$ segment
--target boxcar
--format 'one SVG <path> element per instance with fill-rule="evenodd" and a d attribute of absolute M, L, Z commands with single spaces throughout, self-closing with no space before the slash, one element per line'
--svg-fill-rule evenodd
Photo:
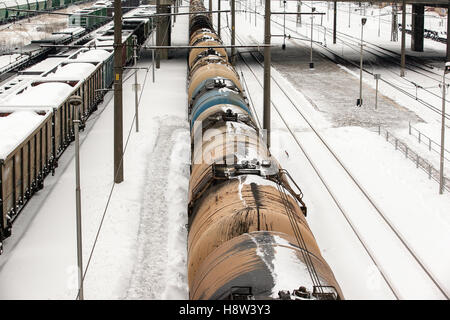
<path fill-rule="evenodd" d="M 51 165 L 53 161 L 52 138 L 52 114 L 51 109 L 41 109 L 22 112 L 17 109 L 12 108 L 8 110 L 0 110 L 0 118 L 2 137 L 2 141 L 0 145 L 0 209 L 1 217 L 0 240 L 10 235 L 12 222 L 22 207 L 31 196 L 35 192 L 42 188 L 45 175 L 51 170 Z M 15 128 L 8 133 L 3 131 Z M 19 127 L 23 128 L 22 132 L 18 132 Z"/>

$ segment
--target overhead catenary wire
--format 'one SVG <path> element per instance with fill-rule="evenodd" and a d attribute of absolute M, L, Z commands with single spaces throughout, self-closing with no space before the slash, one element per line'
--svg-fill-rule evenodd
<path fill-rule="evenodd" d="M 370 196 L 367 192 L 349 171 L 338 157 L 312 125 L 298 108 L 284 89 L 280 85 L 273 76 L 270 76 L 291 103 L 320 140 L 351 179 L 369 202 L 375 208 L 377 212 L 393 232 L 426 274 L 444 296 L 448 299 L 450 298 L 443 288 L 439 281 L 426 267 L 423 262 L 410 247 L 406 241 L 396 228 L 392 224 Z M 273 102 L 271 101 L 272 104 L 288 129 L 291 133 L 299 146 L 300 144 L 291 131 Z M 249 65 L 245 63 L 255 77 L 259 84 L 262 85 L 257 77 L 251 69 Z M 262 63 L 254 56 L 252 52 L 249 52 L 259 64 L 263 68 Z M 398 293 L 395 293 L 393 287 L 389 285 L 395 296 L 398 298 Z M 383 278 L 387 281 L 386 277 L 383 274 Z M 345 213 L 341 210 L 343 214 Z"/>
<path fill-rule="evenodd" d="M 417 101 L 426 107 L 441 116 L 441 110 L 428 102 L 418 97 L 399 87 L 393 83 L 381 77 L 380 80 L 398 91 L 403 94 Z M 324 46 L 319 44 L 324 50 L 325 50 L 331 53 L 336 57 L 358 68 L 359 70 L 359 65 L 358 65 L 352 61 L 341 56 L 337 53 Z M 373 72 L 363 67 L 363 71 L 373 76 Z M 287 27 L 285 27 L 290 31 L 304 36 L 297 31 Z M 450 120 L 450 115 L 446 113 L 445 116 L 446 119 Z M 333 59 L 325 55 L 323 56 L 329 59 L 334 62 L 336 62 Z M 282 26 L 281 24 L 274 20 L 271 21 L 278 25 Z"/>
<path fill-rule="evenodd" d="M 412 248 L 403 236 L 387 217 L 387 216 L 376 202 L 369 194 L 362 185 L 344 164 L 321 135 L 304 115 L 290 97 L 282 86 L 272 77 L 277 85 L 288 99 L 315 134 L 324 145 L 354 183 L 373 207 L 380 217 L 384 220 L 386 224 L 393 232 L 410 254 L 429 278 L 446 298 L 450 299 L 449 294 L 443 289 L 444 287 L 431 271 L 428 270 L 425 264 Z M 261 67 L 261 62 L 255 57 L 259 64 Z"/>
<path fill-rule="evenodd" d="M 116 183 L 114 182 L 119 172 L 119 168 L 115 174 L 113 181 L 112 187 L 111 187 L 102 217 L 98 230 L 95 237 L 93 246 L 91 250 L 85 270 L 83 274 L 82 282 L 84 282 L 87 273 L 89 269 L 90 264 L 102 227 L 104 219 L 106 215 L 109 205 Z M 132 129 L 134 125 L 136 118 L 136 114 L 135 114 L 132 121 L 128 134 L 124 149 L 121 156 L 119 167 L 122 165 L 123 159 L 127 150 L 128 143 L 131 135 Z M 142 88 L 146 87 L 145 86 L 149 70 L 147 69 Z M 138 108 L 140 105 L 140 103 L 144 90 L 142 90 L 138 102 Z M 164 41 L 167 35 L 168 28 L 164 34 L 163 41 Z M 130 73 L 130 75 L 125 79 L 128 79 L 134 74 Z M 77 300 L 79 296 L 80 292 L 79 290 L 76 298 Z"/>
<path fill-rule="evenodd" d="M 90 252 L 87 264 L 83 273 L 82 282 L 84 283 L 90 265 L 99 237 L 100 233 L 102 229 L 103 223 L 107 213 L 112 196 L 116 183 L 114 182 L 119 172 L 120 166 L 122 166 L 123 159 L 126 153 L 128 145 L 136 118 L 136 114 L 134 114 L 133 119 L 130 126 L 125 144 L 124 149 L 121 156 L 119 167 L 115 174 L 105 207 L 103 211 L 102 217 L 98 228 L 96 234 L 92 248 Z M 150 69 L 147 69 L 143 83 L 142 89 L 144 88 L 146 83 L 148 74 Z M 144 90 L 142 90 L 138 101 L 138 108 L 140 104 Z M 77 293 L 76 300 L 78 299 L 80 292 L 78 289 Z M 130 76 L 126 79 L 128 79 L 132 76 Z M 165 35 L 167 35 L 167 31 Z"/>
<path fill-rule="evenodd" d="M 401 297 L 398 291 L 392 283 L 392 281 L 387 274 L 371 250 L 363 239 L 363 236 L 358 232 L 356 228 L 351 221 L 347 213 L 342 205 L 339 201 L 334 193 L 324 179 L 322 175 L 314 163 L 312 159 L 294 133 L 272 100 L 270 105 L 272 105 L 289 132 L 309 163 L 324 186 L 341 213 L 344 217 L 352 230 L 360 242 L 366 252 L 380 273 L 382 277 L 392 292 L 396 299 L 400 299 Z M 261 87 L 263 87 L 259 79 L 246 61 L 242 59 L 245 64 L 250 71 Z"/>
<path fill-rule="evenodd" d="M 290 206 L 288 198 L 284 189 L 281 185 L 281 183 L 278 183 L 277 186 L 279 193 L 286 211 L 286 215 L 287 215 L 299 248 L 306 266 L 314 288 L 318 288 L 317 289 L 320 293 L 324 292 L 318 275 L 310 256 L 310 252 L 305 242 L 301 231 L 295 220 L 295 214 L 292 210 Z M 231 28 L 226 29 L 231 37 Z M 235 35 L 237 40 L 241 42 L 238 35 Z"/>
<path fill-rule="evenodd" d="M 304 120 L 327 149 L 362 193 L 378 214 L 385 222 L 386 224 L 393 232 L 414 259 L 429 278 L 446 298 L 450 300 L 450 297 L 444 289 L 444 287 L 436 277 L 427 268 L 425 264 L 422 260 L 411 247 L 407 241 L 387 217 L 386 215 L 376 203 L 374 199 L 373 199 L 349 170 L 343 163 L 341 159 L 337 155 L 310 122 L 299 109 L 297 105 L 292 100 L 283 87 L 272 77 L 274 81 L 280 89 Z M 255 57 L 254 58 L 262 68 L 261 62 Z"/>

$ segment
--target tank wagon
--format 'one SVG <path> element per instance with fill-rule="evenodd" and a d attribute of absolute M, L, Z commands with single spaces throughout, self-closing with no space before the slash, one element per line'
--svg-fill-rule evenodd
<path fill-rule="evenodd" d="M 113 43 L 109 46 L 93 48 L 96 41 L 112 30 L 114 24 L 110 23 L 99 30 L 95 37 L 82 48 L 73 51 L 67 57 L 59 56 L 50 57 L 13 78 L 0 87 L 0 253 L 2 249 L 2 241 L 11 235 L 13 222 L 31 197 L 44 186 L 44 179 L 50 172 L 54 172 L 58 165 L 58 159 L 67 147 L 74 139 L 74 111 L 69 102 L 70 96 L 79 95 L 83 101 L 79 116 L 82 122 L 82 126 L 103 99 L 105 91 L 99 89 L 109 88 L 113 83 Z M 136 17 L 130 25 L 123 30 L 123 44 L 130 44 L 131 36 L 137 34 L 138 44 L 142 44 L 150 32 L 149 19 Z M 133 57 L 128 46 L 124 48 L 124 64 L 131 62 Z M 125 15 L 134 17 L 135 14 L 142 14 L 142 10 L 137 9 Z"/>
<path fill-rule="evenodd" d="M 302 193 L 287 171 L 283 169 L 267 148 L 260 130 L 256 124 L 238 75 L 234 68 L 228 61 L 227 52 L 221 48 L 191 48 L 188 58 L 188 108 L 191 132 L 191 170 L 189 190 L 188 277 L 190 299 L 343 299 L 343 294 L 329 266 L 322 256 L 313 234 L 305 218 L 307 212 Z M 208 15 L 194 13 L 205 10 L 202 0 L 191 0 L 189 33 L 191 46 L 207 47 L 221 45 L 221 41 L 215 32 Z"/>

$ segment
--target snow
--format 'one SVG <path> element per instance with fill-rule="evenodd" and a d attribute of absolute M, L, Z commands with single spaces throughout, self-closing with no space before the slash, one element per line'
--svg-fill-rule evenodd
<path fill-rule="evenodd" d="M 186 87 L 186 51 L 173 51 L 171 60 L 162 60 L 154 84 L 151 80 L 151 70 L 147 75 L 139 111 L 139 132 L 132 126 L 134 107 L 133 77 L 124 84 L 124 140 L 130 135 L 124 160 L 125 181 L 115 185 L 85 281 L 85 299 L 188 299 L 186 256 L 187 195 L 189 174 L 190 140 L 185 90 L 172 90 Z M 385 224 L 314 135 L 276 85 L 272 81 L 272 98 L 341 205 L 379 262 L 378 267 L 369 257 L 330 195 L 276 113 L 272 117 L 272 154 L 301 187 L 308 210 L 307 220 L 325 259 L 330 266 L 347 299 L 395 299 L 379 271 L 384 272 L 395 287 L 401 299 L 442 299 L 443 295 L 435 287 Z M 271 72 L 287 91 L 292 99 L 339 157 L 444 287 L 449 292 L 450 194 L 438 195 L 437 185 L 383 139 L 361 122 L 350 125 L 335 122 L 328 114 L 329 110 L 349 96 L 358 80 L 354 69 L 343 67 L 340 74 L 348 85 L 348 90 L 337 91 L 334 101 L 307 94 L 303 80 L 292 75 L 299 70 L 282 70 L 283 62 L 278 62 Z M 61 157 L 55 176 L 45 179 L 45 188 L 33 197 L 15 223 L 12 236 L 5 241 L 5 251 L 0 260 L 0 299 L 74 299 L 76 295 L 76 264 L 74 148 L 73 143 Z M 113 112 L 112 93 L 108 93 L 103 103 L 87 122 L 85 131 L 81 132 L 81 183 L 83 230 L 83 260 L 85 267 L 113 184 Z M 423 121 L 414 125 L 433 138 L 438 139 L 439 118 L 413 101 L 381 85 L 379 96 L 403 110 L 401 121 L 388 123 L 398 134 L 407 133 L 405 123 L 412 112 Z M 293 258 L 280 240 L 273 272 L 277 280 L 274 292 L 291 287 L 289 280 L 293 271 L 286 264 Z M 247 43 L 263 39 L 262 18 L 258 18 L 257 27 L 245 20 L 245 12 L 237 15 L 237 34 Z M 258 115 L 262 118 L 262 91 L 257 82 L 242 63 L 238 63 L 238 71 L 242 71 Z M 179 16 L 175 24 L 172 44 L 186 45 L 187 16 Z M 426 41 L 425 46 L 433 48 L 424 54 L 443 53 L 443 45 Z M 376 38 L 377 19 L 369 19 L 366 34 Z M 138 67 L 151 66 L 150 54 L 144 52 Z M 366 110 L 351 109 L 355 114 L 382 117 Z M 352 14 L 352 23 L 354 31 L 361 16 Z M 138 70 L 138 80 L 142 85 L 147 72 Z M 29 91 L 41 86 L 26 89 L 34 103 L 41 100 Z M 373 80 L 365 78 L 365 91 L 374 86 Z M 255 177 L 239 178 L 241 184 L 251 183 Z M 390 24 L 384 23 L 381 30 L 384 40 Z M 225 43 L 229 43 L 228 33 L 223 29 L 222 37 Z M 262 70 L 255 64 L 253 68 L 262 80 Z M 55 91 L 49 87 L 40 93 L 49 95 Z M 288 11 L 295 10 L 296 3 L 288 3 Z M 272 57 L 283 56 L 283 52 L 277 51 Z M 324 22 L 332 23 L 332 18 L 323 17 Z M 273 32 L 280 33 L 280 28 L 274 25 Z M 63 87 L 57 96 L 67 94 Z M 281 44 L 282 39 L 274 37 L 274 42 Z M 351 31 L 342 23 L 339 28 Z M 327 77 L 332 73 L 324 73 L 318 77 Z M 399 47 L 397 42 L 386 47 Z M 338 21 L 344 21 L 340 11 Z M 391 80 L 403 81 L 391 76 Z"/>
<path fill-rule="evenodd" d="M 21 55 L 19 54 L 12 54 L 10 55 L 1 55 L 0 58 L 0 68 L 2 68 L 9 65 L 9 64 L 14 63 L 19 61 L 19 57 L 21 57 Z"/>
<path fill-rule="evenodd" d="M 302 189 L 308 210 L 308 221 L 326 260 L 330 265 L 347 299 L 390 299 L 394 298 L 380 274 L 381 269 L 393 284 L 401 299 L 443 299 L 442 295 L 404 249 L 376 212 L 372 211 L 345 173 L 341 171 L 330 155 L 317 139 L 276 85 L 272 81 L 272 98 L 331 189 L 381 265 L 377 266 L 371 261 L 328 193 L 276 113 L 272 117 L 272 153 L 291 174 Z M 341 78 L 334 80 L 337 86 L 345 79 L 347 87 L 332 91 L 335 96 L 330 100 L 327 92 L 319 91 L 313 96 L 306 96 L 303 89 L 314 76 L 318 83 L 330 75 L 329 71 L 318 74 L 308 70 L 306 61 L 294 60 L 293 65 L 287 64 L 291 59 L 283 58 L 283 51 L 275 49 L 276 56 L 273 52 L 271 57 L 279 60 L 275 65 L 280 72 L 272 68 L 272 73 L 307 118 L 328 142 L 346 166 L 366 190 L 442 285 L 445 291 L 449 292 L 448 268 L 450 260 L 445 247 L 449 242 L 450 225 L 441 219 L 450 208 L 449 194 L 437 195 L 437 184 L 420 171 L 400 153 L 369 128 L 364 129 L 364 122 L 357 123 L 362 127 L 346 126 L 326 116 L 328 111 L 334 108 L 349 96 L 353 96 L 353 87 L 357 87 L 356 72 L 347 68 L 342 68 L 345 72 L 339 74 Z M 242 13 L 237 20 L 236 32 L 244 43 L 263 42 L 262 18 L 258 18 L 259 29 Z M 262 118 L 262 91 L 250 72 L 241 64 L 249 91 L 258 113 Z M 395 102 L 406 110 L 411 109 L 432 124 L 436 124 L 436 116 L 402 97 L 395 96 Z M 393 90 L 380 90 L 379 99 L 385 96 L 393 101 Z M 367 108 L 361 111 L 348 104 L 349 111 L 374 116 Z M 390 126 L 404 131 L 408 128 L 403 122 L 401 127 L 393 121 Z M 318 66 L 323 65 L 323 59 L 314 52 L 315 61 Z M 252 66 L 262 81 L 262 70 L 254 63 Z M 302 59 L 309 59 L 309 43 L 305 43 L 305 53 Z M 272 33 L 282 32 L 282 27 L 273 24 Z M 293 66 L 303 63 L 307 66 L 302 70 L 295 70 Z M 222 38 L 228 40 L 228 33 L 225 29 Z M 283 43 L 281 38 L 273 38 L 275 43 Z M 373 79 L 364 81 L 374 87 Z M 353 27 L 360 15 L 352 19 Z M 295 3 L 287 11 L 295 11 Z M 304 74 L 305 80 L 297 77 L 300 73 Z M 346 24 L 340 24 L 340 28 L 344 28 Z"/>
<path fill-rule="evenodd" d="M 76 60 L 93 61 L 103 61 L 110 57 L 112 53 L 105 50 L 93 49 L 95 50 L 90 50 L 83 52 L 76 57 Z"/>
<path fill-rule="evenodd" d="M 28 68 L 21 72 L 23 74 L 41 74 L 48 70 L 53 68 L 60 64 L 62 61 L 66 60 L 66 57 L 52 57 L 44 60 Z"/>
<path fill-rule="evenodd" d="M 122 299 L 126 298 L 155 299 L 188 299 L 186 258 L 187 252 L 187 197 L 190 154 L 189 131 L 185 90 L 172 91 L 174 87 L 186 88 L 186 52 L 181 52 L 171 59 L 161 61 L 161 69 L 156 71 L 156 79 L 153 84 L 151 71 L 138 70 L 138 80 L 142 85 L 146 77 L 139 112 L 139 134 L 132 125 L 134 111 L 134 94 L 132 90 L 133 76 L 123 84 L 124 102 L 124 141 L 130 129 L 130 137 L 124 161 L 125 181 L 115 186 L 92 259 L 85 280 L 85 299 Z M 54 177 L 50 176 L 45 179 L 45 188 L 33 197 L 15 222 L 13 235 L 4 242 L 5 251 L 0 260 L 0 299 L 76 299 L 76 262 L 74 148 L 72 143 L 61 157 Z M 82 215 L 83 227 L 83 259 L 85 268 L 99 226 L 112 185 L 113 173 L 113 94 L 108 92 L 105 101 L 86 123 L 86 130 L 80 133 Z M 186 19 L 178 19 L 172 39 L 174 44 L 183 44 L 187 41 L 185 31 L 187 23 Z M 151 67 L 151 53 L 143 52 L 138 67 Z M 160 273 L 160 277 L 148 277 Z"/>
<path fill-rule="evenodd" d="M 89 77 L 96 68 L 95 64 L 89 63 L 85 63 L 81 62 L 79 63 L 68 63 L 58 67 L 58 69 L 54 72 L 46 74 L 43 76 L 49 79 L 66 79 L 64 80 L 70 79 L 83 80 Z"/>
<path fill-rule="evenodd" d="M 60 105 L 69 95 L 73 90 L 71 86 L 65 83 L 57 82 L 48 82 L 33 86 L 28 86 L 24 91 L 14 95 L 8 97 L 1 103 L 5 106 L 29 107 L 44 106 L 51 106 L 56 107 Z M 44 101 L 43 97 L 46 97 Z"/>
<path fill-rule="evenodd" d="M 5 116 L 1 114 L 1 108 L 0 110 L 0 159 L 4 159 L 22 142 L 49 116 L 50 112 L 47 111 L 45 115 L 40 115 L 32 111 L 17 111 Z"/>

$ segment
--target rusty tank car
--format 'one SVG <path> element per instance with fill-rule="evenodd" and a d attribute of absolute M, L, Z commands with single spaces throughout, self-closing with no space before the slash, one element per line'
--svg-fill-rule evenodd
<path fill-rule="evenodd" d="M 191 48 L 188 58 L 188 108 L 191 131 L 191 170 L 189 192 L 188 281 L 191 299 L 343 299 L 343 295 L 330 267 L 322 256 L 313 234 L 306 220 L 306 208 L 301 190 L 268 150 L 250 108 L 238 74 L 229 62 L 226 50 L 222 48 L 204 48 L 208 46 L 220 46 L 222 42 L 214 30 L 209 15 L 195 12 L 206 11 L 202 0 L 191 0 L 190 5 L 189 44 L 200 48 Z"/>

